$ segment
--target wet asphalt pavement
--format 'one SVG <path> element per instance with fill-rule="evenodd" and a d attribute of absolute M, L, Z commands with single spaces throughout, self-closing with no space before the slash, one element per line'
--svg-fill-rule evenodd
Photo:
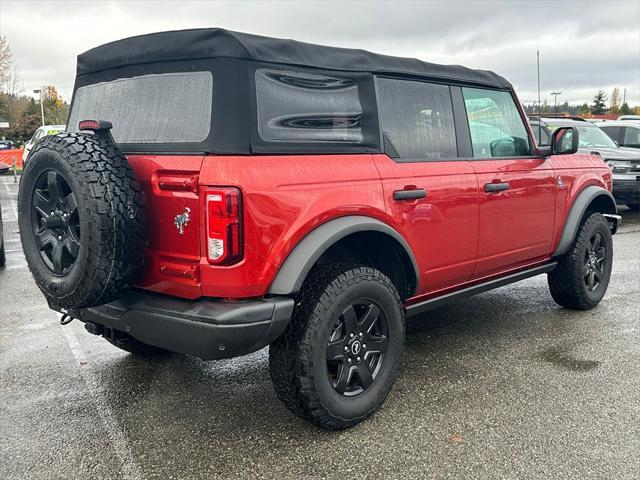
<path fill-rule="evenodd" d="M 245 357 L 212 363 L 176 354 L 151 360 L 134 358 L 90 334 L 76 321 L 62 328 L 32 280 L 21 252 L 16 223 L 16 185 L 6 176 L 0 178 L 0 193 L 8 261 L 6 269 L 0 271 L 0 479 L 381 478 L 547 478 L 640 479 L 640 217 L 623 208 L 624 228 L 614 237 L 615 261 L 609 292 L 599 307 L 589 312 L 573 312 L 556 307 L 548 292 L 545 277 L 538 277 L 444 307 L 410 323 L 401 373 L 387 402 L 369 421 L 340 433 L 321 431 L 287 411 L 278 401 L 270 384 L 266 349 Z"/>

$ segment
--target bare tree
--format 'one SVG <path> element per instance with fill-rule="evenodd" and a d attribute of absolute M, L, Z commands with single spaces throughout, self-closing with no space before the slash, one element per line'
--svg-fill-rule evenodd
<path fill-rule="evenodd" d="M 12 52 L 8 41 L 5 36 L 0 36 L 0 85 L 4 86 L 6 79 L 10 74 L 10 70 L 12 58 Z"/>

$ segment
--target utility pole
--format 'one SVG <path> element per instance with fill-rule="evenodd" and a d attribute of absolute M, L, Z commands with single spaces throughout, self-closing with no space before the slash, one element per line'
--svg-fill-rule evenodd
<path fill-rule="evenodd" d="M 43 100 L 42 96 L 43 94 L 42 89 L 36 89 L 32 91 L 36 94 L 39 94 L 41 111 L 42 126 L 46 125 L 45 124 L 44 114 L 43 105 Z"/>
<path fill-rule="evenodd" d="M 563 92 L 559 91 L 553 91 L 555 92 L 551 92 L 550 95 L 553 95 L 555 99 L 554 102 L 554 111 L 557 115 L 558 111 L 557 106 L 557 97 Z"/>
<path fill-rule="evenodd" d="M 538 138 L 542 139 L 541 128 L 541 109 L 540 86 L 540 58 L 539 49 L 537 52 L 537 86 L 538 92 L 537 90 L 538 96 L 538 129 L 539 131 Z"/>

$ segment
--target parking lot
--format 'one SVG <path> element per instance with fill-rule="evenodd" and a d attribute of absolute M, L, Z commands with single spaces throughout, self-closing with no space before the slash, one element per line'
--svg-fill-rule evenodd
<path fill-rule="evenodd" d="M 624 226 L 614 238 L 615 259 L 609 292 L 599 307 L 586 313 L 563 310 L 552 301 L 542 276 L 441 308 L 411 322 L 400 376 L 386 404 L 369 420 L 343 433 L 321 431 L 290 413 L 278 401 L 270 383 L 266 349 L 245 357 L 212 363 L 176 354 L 154 359 L 136 359 L 86 332 L 79 321 L 62 327 L 33 282 L 21 252 L 17 226 L 16 187 L 11 176 L 0 177 L 0 192 L 8 266 L 0 274 L 0 479 L 124 478 L 128 479 L 251 478 L 609 478 L 637 479 L 640 471 L 640 217 L 623 208 Z"/>

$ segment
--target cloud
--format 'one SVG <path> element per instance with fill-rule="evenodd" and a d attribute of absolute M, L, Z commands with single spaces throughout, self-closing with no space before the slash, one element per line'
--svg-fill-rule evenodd
<path fill-rule="evenodd" d="M 595 91 L 602 88 L 609 93 L 615 87 L 627 90 L 627 98 L 631 103 L 640 104 L 640 1 L 537 1 L 359 2 L 210 2 L 130 1 L 93 3 L 84 1 L 22 2 L 3 0 L 0 4 L 0 29 L 10 42 L 27 91 L 44 84 L 55 84 L 66 98 L 70 97 L 74 80 L 76 56 L 83 51 L 106 42 L 133 35 L 165 30 L 214 26 L 329 45 L 360 48 L 393 55 L 417 57 L 431 62 L 461 64 L 471 67 L 494 70 L 514 83 L 522 100 L 533 100 L 536 96 L 536 49 L 541 51 L 542 98 L 548 98 L 551 90 L 562 90 L 560 101 L 578 102 L 591 101 Z"/>

